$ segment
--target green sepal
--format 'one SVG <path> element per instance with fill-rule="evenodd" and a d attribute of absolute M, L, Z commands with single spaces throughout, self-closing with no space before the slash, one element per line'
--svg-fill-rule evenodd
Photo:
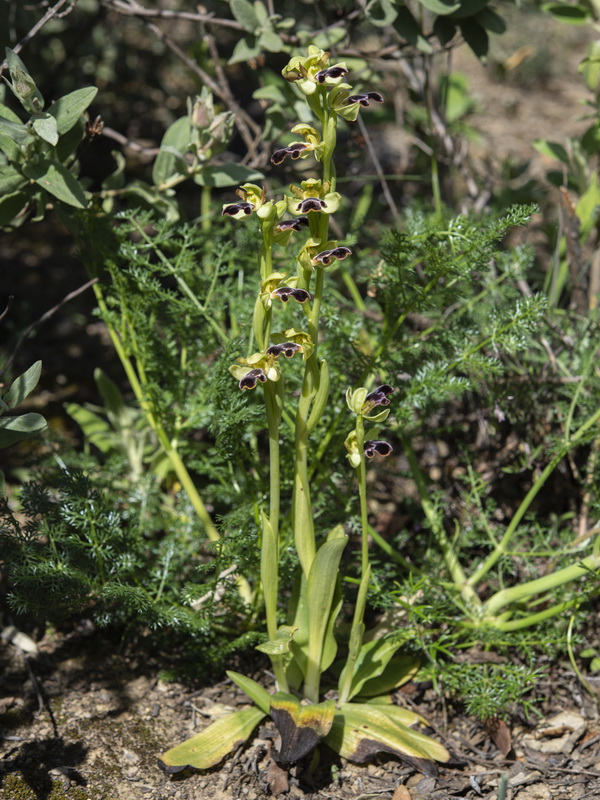
<path fill-rule="evenodd" d="M 164 753 L 159 760 L 159 765 L 168 774 L 174 774 L 189 768 L 206 770 L 221 762 L 225 756 L 247 741 L 258 724 L 267 714 L 260 709 L 253 707 L 248 709 L 240 710 L 215 721 L 201 732 Z"/>

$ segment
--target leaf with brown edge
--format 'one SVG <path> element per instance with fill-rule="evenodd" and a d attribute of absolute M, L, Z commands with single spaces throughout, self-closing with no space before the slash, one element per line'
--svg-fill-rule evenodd
<path fill-rule="evenodd" d="M 364 763 L 380 752 L 390 753 L 427 775 L 435 775 L 437 771 L 432 761 L 446 762 L 451 757 L 444 746 L 429 737 L 402 724 L 394 721 L 374 704 L 343 703 L 336 712 L 331 729 L 324 741 L 329 747 L 346 759 L 358 763 Z"/>
<path fill-rule="evenodd" d="M 235 712 L 215 721 L 205 729 L 196 735 L 169 750 L 160 757 L 159 766 L 168 774 L 175 774 L 188 768 L 201 769 L 208 769 L 216 765 L 227 755 L 248 739 L 257 725 L 266 715 L 263 711 L 255 707 Z"/>
<path fill-rule="evenodd" d="M 311 752 L 321 739 L 329 733 L 334 719 L 335 705 L 333 701 L 327 701 L 317 704 L 301 705 L 299 700 L 292 695 L 278 691 L 272 698 L 270 714 L 281 736 L 281 746 L 276 760 L 282 764 L 286 765 L 295 763 Z"/>

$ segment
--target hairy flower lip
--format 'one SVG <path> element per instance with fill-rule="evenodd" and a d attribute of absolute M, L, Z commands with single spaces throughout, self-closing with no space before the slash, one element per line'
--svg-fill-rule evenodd
<path fill-rule="evenodd" d="M 283 354 L 285 358 L 290 358 L 297 352 L 302 350 L 301 346 L 294 342 L 288 341 L 280 344 L 275 344 L 268 347 L 265 353 L 272 355 L 276 358 Z"/>
<path fill-rule="evenodd" d="M 295 160 L 301 157 L 301 153 L 302 153 L 311 148 L 305 143 L 299 142 L 295 142 L 285 148 L 282 148 L 274 152 L 270 159 L 272 163 L 277 166 L 283 163 L 288 155 Z"/>
<path fill-rule="evenodd" d="M 386 406 L 390 404 L 390 399 L 386 396 L 390 394 L 395 390 L 390 385 L 385 384 L 378 387 L 366 396 L 364 405 L 372 407 L 379 405 Z"/>
<path fill-rule="evenodd" d="M 256 368 L 249 371 L 239 382 L 239 388 L 243 390 L 254 389 L 259 381 L 264 384 L 267 380 L 267 376 L 263 370 L 259 368 Z"/>
<path fill-rule="evenodd" d="M 318 83 L 323 84 L 327 78 L 333 79 L 337 79 L 342 77 L 348 74 L 348 69 L 340 66 L 332 66 L 334 67 L 327 68 L 320 71 L 315 75 L 315 79 Z"/>
<path fill-rule="evenodd" d="M 324 250 L 312 258 L 312 262 L 319 262 L 328 267 L 334 259 L 339 260 L 343 260 L 352 254 L 352 252 L 348 247 L 340 246 L 329 250 Z"/>
<path fill-rule="evenodd" d="M 250 215 L 254 208 L 252 204 L 247 202 L 241 202 L 230 204 L 225 206 L 222 211 L 222 215 L 234 216 L 240 212 L 242 212 L 246 215 Z"/>
<path fill-rule="evenodd" d="M 299 289 L 286 286 L 278 288 L 271 292 L 271 297 L 278 298 L 284 302 L 288 302 L 290 297 L 299 303 L 303 303 L 312 298 L 309 292 L 303 289 Z"/>
<path fill-rule="evenodd" d="M 289 220 L 284 220 L 278 223 L 275 229 L 278 231 L 294 230 L 295 231 L 300 232 L 301 228 L 308 226 L 309 223 L 307 217 L 299 217 Z"/>
<path fill-rule="evenodd" d="M 393 451 L 393 447 L 386 441 L 380 440 L 372 440 L 364 443 L 364 453 L 367 458 L 373 458 L 376 454 L 385 457 L 389 456 Z"/>
<path fill-rule="evenodd" d="M 313 197 L 309 197 L 300 202 L 296 207 L 296 210 L 301 212 L 301 213 L 318 212 L 327 207 L 325 202 L 319 198 Z"/>
<path fill-rule="evenodd" d="M 367 92 L 348 96 L 345 101 L 345 105 L 350 105 L 358 102 L 362 107 L 368 107 L 371 100 L 375 102 L 382 103 L 384 102 L 384 98 L 379 92 L 373 91 L 369 91 Z"/>

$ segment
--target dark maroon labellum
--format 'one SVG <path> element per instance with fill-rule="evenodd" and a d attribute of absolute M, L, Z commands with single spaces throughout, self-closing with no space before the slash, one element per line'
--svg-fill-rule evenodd
<path fill-rule="evenodd" d="M 318 198 L 311 197 L 304 200 L 298 204 L 297 209 L 299 211 L 302 213 L 317 212 L 321 210 L 326 207 L 326 203 L 322 200 Z"/>
<path fill-rule="evenodd" d="M 325 250 L 316 255 L 312 260 L 321 263 L 325 266 L 331 265 L 332 259 L 343 260 L 351 254 L 351 250 L 345 246 L 341 246 L 330 250 Z"/>
<path fill-rule="evenodd" d="M 392 453 L 393 449 L 389 442 L 378 440 L 365 442 L 364 449 L 365 454 L 368 458 L 372 458 L 377 454 L 383 457 L 387 457 Z"/>
<path fill-rule="evenodd" d="M 276 226 L 276 230 L 283 232 L 283 231 L 291 229 L 299 232 L 302 227 L 306 227 L 309 223 L 307 217 L 300 217 L 293 219 L 289 220 L 285 220 L 281 222 Z"/>
<path fill-rule="evenodd" d="M 271 297 L 276 297 L 282 300 L 282 302 L 287 302 L 291 298 L 300 303 L 303 303 L 312 298 L 309 292 L 303 289 L 297 289 L 290 287 L 280 287 L 271 292 Z"/>
<path fill-rule="evenodd" d="M 223 207 L 222 215 L 226 215 L 235 216 L 239 211 L 243 211 L 244 214 L 247 215 L 251 214 L 253 207 L 250 203 L 244 202 L 240 202 Z"/>
<path fill-rule="evenodd" d="M 328 78 L 336 79 L 343 76 L 348 74 L 348 70 L 342 67 L 336 66 L 322 70 L 315 75 L 317 82 L 322 83 Z"/>
<path fill-rule="evenodd" d="M 386 406 L 390 404 L 390 400 L 388 399 L 387 395 L 392 393 L 395 390 L 388 384 L 377 387 L 375 390 L 368 394 L 365 400 L 365 405 L 370 404 L 371 406 L 375 406 L 379 405 Z"/>
<path fill-rule="evenodd" d="M 251 370 L 239 381 L 239 389 L 254 389 L 259 381 L 263 383 L 267 381 L 267 377 L 262 369 L 257 368 Z"/>
<path fill-rule="evenodd" d="M 371 91 L 361 94 L 351 95 L 345 100 L 346 104 L 359 103 L 363 107 L 368 107 L 371 101 L 382 103 L 384 102 L 384 97 L 378 92 Z"/>
<path fill-rule="evenodd" d="M 271 157 L 271 161 L 274 165 L 278 165 L 282 164 L 285 160 L 287 156 L 288 152 L 286 148 L 275 151 Z"/>
<path fill-rule="evenodd" d="M 301 349 L 299 345 L 293 342 L 284 342 L 284 343 L 272 345 L 266 349 L 266 353 L 275 356 L 276 358 L 283 354 L 285 358 L 291 358 L 297 351 Z"/>

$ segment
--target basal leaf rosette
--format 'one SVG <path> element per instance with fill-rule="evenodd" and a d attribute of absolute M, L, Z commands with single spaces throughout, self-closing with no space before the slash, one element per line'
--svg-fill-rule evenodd
<path fill-rule="evenodd" d="M 295 83 L 303 94 L 310 96 L 317 91 L 318 86 L 337 86 L 349 72 L 344 61 L 330 66 L 330 53 L 313 45 L 309 45 L 307 56 L 293 56 L 282 71 L 283 77 L 289 82 Z"/>
<path fill-rule="evenodd" d="M 290 185 L 290 190 L 292 197 L 286 197 L 287 209 L 290 214 L 301 215 L 313 212 L 319 212 L 327 214 L 334 214 L 338 209 L 341 202 L 341 197 L 339 193 L 330 191 L 331 185 L 329 181 L 323 181 L 316 179 L 309 179 L 301 182 L 301 186 Z"/>

